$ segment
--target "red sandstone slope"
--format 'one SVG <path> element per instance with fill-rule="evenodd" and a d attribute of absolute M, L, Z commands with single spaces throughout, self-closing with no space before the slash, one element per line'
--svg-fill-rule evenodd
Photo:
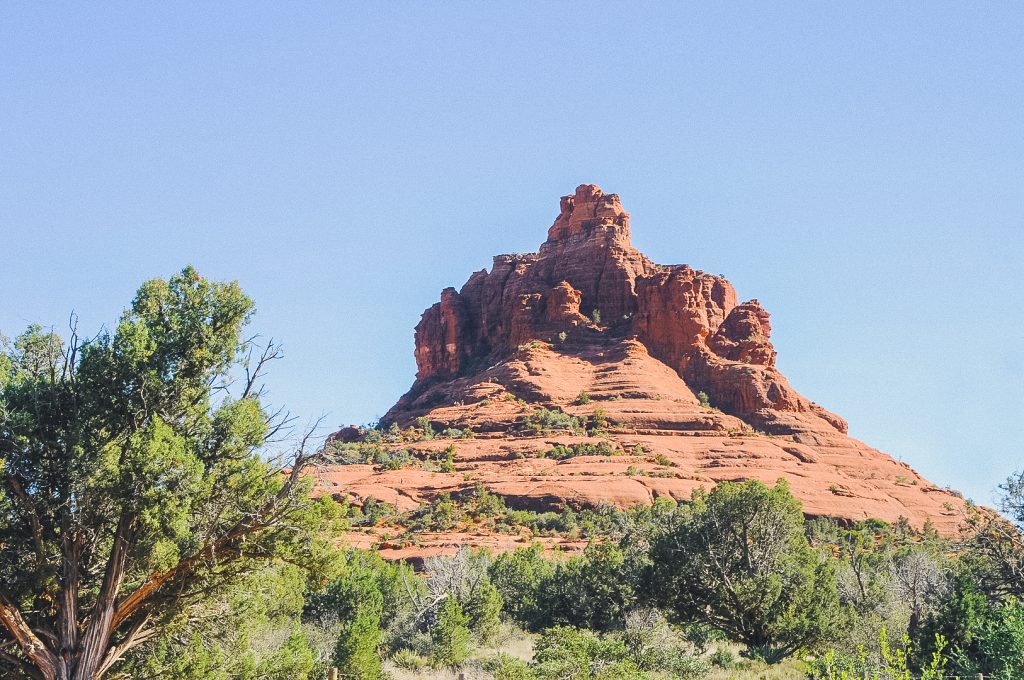
<path fill-rule="evenodd" d="M 456 472 L 447 474 L 411 468 L 385 472 L 366 465 L 338 466 L 323 472 L 322 489 L 361 500 L 371 496 L 408 509 L 437 495 L 483 484 L 515 506 L 544 507 L 642 504 L 662 495 L 685 500 L 694 488 L 728 480 L 786 478 L 808 514 L 851 519 L 874 517 L 892 521 L 904 516 L 919 527 L 929 518 L 944 533 L 954 532 L 964 504 L 957 495 L 932 485 L 904 464 L 847 436 L 846 422 L 796 392 L 776 368 L 768 313 L 754 300 L 740 304 L 730 282 L 684 265 L 659 266 L 631 246 L 629 218 L 615 194 L 605 194 L 595 185 L 583 185 L 561 201 L 561 210 L 537 254 L 497 256 L 490 271 L 475 272 L 460 290 L 446 289 L 416 327 L 417 380 L 382 421 L 406 426 L 425 415 L 438 431 L 448 427 L 474 430 L 476 439 L 436 440 L 411 446 L 424 453 L 456 445 Z M 611 423 L 605 436 L 621 455 L 582 456 L 560 461 L 537 456 L 555 444 L 601 440 L 561 434 L 529 435 L 522 426 L 524 419 L 539 407 L 556 408 L 578 416 L 603 410 Z M 576 403 L 582 393 L 590 402 Z"/>

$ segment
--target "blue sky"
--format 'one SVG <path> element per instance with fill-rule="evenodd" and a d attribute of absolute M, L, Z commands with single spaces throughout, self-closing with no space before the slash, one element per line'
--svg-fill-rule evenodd
<path fill-rule="evenodd" d="M 443 287 L 461 284 L 496 253 L 536 250 L 557 212 L 558 197 L 589 181 L 620 194 L 632 216 L 634 243 L 659 263 L 684 263 L 729 277 L 743 299 L 757 297 L 772 314 L 780 367 L 798 390 L 849 419 L 852 434 L 906 461 L 936 483 L 958 487 L 979 502 L 990 502 L 996 483 L 1024 464 L 1024 284 L 1024 12 L 1017 3 L 638 3 L 369 3 L 4 3 L 0 9 L 0 330 L 12 336 L 32 321 L 62 327 L 73 309 L 87 333 L 115 320 L 141 281 L 194 264 L 208 277 L 239 280 L 257 302 L 256 330 L 283 340 L 288 356 L 272 374 L 272 397 L 306 418 L 326 412 L 332 424 L 369 421 L 382 414 L 413 380 L 412 328 Z"/>

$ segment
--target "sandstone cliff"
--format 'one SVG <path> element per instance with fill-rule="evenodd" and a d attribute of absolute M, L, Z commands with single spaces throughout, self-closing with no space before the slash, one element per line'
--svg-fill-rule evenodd
<path fill-rule="evenodd" d="M 694 488 L 728 480 L 786 478 L 808 513 L 852 520 L 874 517 L 894 521 L 903 516 L 919 527 L 930 519 L 942 532 L 954 532 L 964 504 L 956 494 L 931 484 L 902 463 L 847 436 L 847 422 L 798 393 L 776 368 L 769 313 L 756 300 L 740 303 L 729 281 L 685 265 L 656 265 L 631 245 L 629 217 L 616 194 L 605 194 L 596 185 L 582 185 L 561 200 L 560 211 L 537 254 L 495 256 L 491 269 L 473 273 L 460 290 L 444 289 L 439 302 L 424 312 L 415 332 L 416 382 L 382 420 L 404 427 L 425 416 L 439 432 L 447 427 L 473 431 L 477 438 L 419 443 L 423 456 L 454 443 L 457 451 L 455 474 L 409 469 L 383 471 L 368 465 L 338 466 L 323 473 L 323 489 L 360 500 L 371 496 L 407 508 L 442 494 L 482 483 L 514 505 L 541 507 L 644 504 L 662 495 L 685 500 Z M 524 421 L 541 406 L 584 418 L 607 418 L 600 441 L 609 442 L 620 455 L 575 457 L 563 461 L 536 455 L 552 447 L 597 440 L 592 436 L 556 432 L 532 433 L 524 429 Z"/>

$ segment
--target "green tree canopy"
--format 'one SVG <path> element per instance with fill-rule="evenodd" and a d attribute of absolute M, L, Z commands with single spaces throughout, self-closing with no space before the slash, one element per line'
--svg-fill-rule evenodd
<path fill-rule="evenodd" d="M 674 524 L 654 538 L 651 549 L 655 598 L 672 608 L 680 619 L 709 623 L 772 663 L 826 639 L 842 620 L 832 565 L 807 543 L 801 506 L 782 479 L 772 489 L 753 479 L 743 483 L 722 482 L 710 494 L 698 489 L 689 506 L 681 506 Z"/>
<path fill-rule="evenodd" d="M 236 283 L 213 283 L 188 267 L 171 279 L 145 282 L 113 331 L 82 340 L 73 332 L 67 342 L 35 325 L 0 352 L 0 676 L 95 680 L 112 668 L 127 652 L 157 637 L 165 623 L 208 593 L 277 559 L 317 563 L 309 558 L 320 549 L 315 529 L 334 517 L 330 501 L 310 502 L 303 468 L 313 459 L 304 440 L 285 468 L 267 461 L 266 443 L 282 426 L 261 404 L 261 371 L 279 352 L 272 344 L 259 354 L 242 336 L 254 306 Z"/>

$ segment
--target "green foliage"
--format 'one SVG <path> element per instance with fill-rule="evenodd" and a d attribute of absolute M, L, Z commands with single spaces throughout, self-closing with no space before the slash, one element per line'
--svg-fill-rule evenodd
<path fill-rule="evenodd" d="M 559 410 L 541 408 L 526 417 L 524 421 L 524 428 L 536 434 L 550 433 L 556 431 L 566 431 L 580 434 L 583 430 L 583 424 L 581 420 Z"/>
<path fill-rule="evenodd" d="M 1024 607 L 1014 597 L 1000 602 L 990 601 L 980 589 L 970 573 L 960 572 L 955 580 L 953 590 L 920 629 L 919 658 L 922 663 L 936 651 L 934 640 L 948 641 L 951 671 L 966 676 L 981 673 L 998 679 L 1024 677 Z"/>
<path fill-rule="evenodd" d="M 586 442 L 578 444 L 572 445 L 555 444 L 552 448 L 543 453 L 541 457 L 553 458 L 557 460 L 562 460 L 579 456 L 613 456 L 618 454 L 620 451 L 607 441 L 601 441 L 596 444 Z"/>
<path fill-rule="evenodd" d="M 308 499 L 309 481 L 298 474 L 284 475 L 264 457 L 263 446 L 275 423 L 260 401 L 260 371 L 278 352 L 271 346 L 263 356 L 241 338 L 254 307 L 236 283 L 212 283 L 188 267 L 176 276 L 144 283 L 114 329 L 84 341 L 74 336 L 68 344 L 35 326 L 3 349 L 0 407 L 0 603 L 6 622 L 31 608 L 34 627 L 56 631 L 76 630 L 74 638 L 23 636 L 11 655 L 0 656 L 0 675 L 32 667 L 45 675 L 60 657 L 74 669 L 74 677 L 93 677 L 101 664 L 118 659 L 130 645 L 121 645 L 105 660 L 114 643 L 144 634 L 154 641 L 178 614 L 203 606 L 209 593 L 224 592 L 231 584 L 281 558 L 321 568 L 329 545 L 317 536 L 339 518 L 333 503 Z M 6 625 L 0 635 L 0 645 L 11 650 Z M 60 623 L 65 610 L 71 616 L 71 626 Z M 231 385 L 238 373 L 249 378 Z M 35 602 L 52 603 L 40 611 Z"/>
<path fill-rule="evenodd" d="M 599 309 L 596 308 L 592 310 L 590 317 L 595 325 L 601 325 L 601 313 Z"/>
<path fill-rule="evenodd" d="M 428 530 L 447 531 L 455 528 L 464 518 L 463 510 L 457 501 L 449 494 L 445 493 L 433 500 L 430 504 L 422 506 L 413 512 L 407 517 L 406 521 L 410 529 L 424 531 Z"/>
<path fill-rule="evenodd" d="M 541 590 L 541 600 L 547 608 L 545 625 L 571 625 L 605 631 L 620 622 L 625 614 L 635 603 L 635 572 L 627 561 L 625 552 L 611 542 L 592 542 L 587 548 L 583 556 L 577 556 L 556 564 L 554 575 L 543 583 Z"/>
<path fill-rule="evenodd" d="M 423 416 L 416 419 L 415 423 L 415 427 L 418 432 L 418 439 L 422 441 L 428 441 L 433 440 L 436 436 L 436 432 L 433 428 L 428 416 Z"/>
<path fill-rule="evenodd" d="M 833 567 L 806 542 L 800 505 L 782 480 L 771 490 L 755 480 L 739 484 L 722 482 L 711 493 L 695 492 L 692 504 L 679 514 L 671 527 L 655 538 L 651 551 L 656 598 L 672 607 L 680 619 L 704 621 L 747 645 L 750 653 L 773 663 L 803 649 L 811 648 L 833 636 L 842 620 Z"/>
<path fill-rule="evenodd" d="M 504 653 L 500 653 L 495 656 L 485 660 L 484 665 L 484 669 L 492 675 L 495 680 L 532 680 L 537 677 L 528 664 L 520 659 L 516 658 Z"/>
<path fill-rule="evenodd" d="M 607 429 L 610 422 L 604 409 L 600 407 L 596 407 L 592 413 L 589 420 L 589 430 L 591 434 L 600 433 Z"/>
<path fill-rule="evenodd" d="M 437 620 L 430 629 L 431 647 L 431 657 L 438 664 L 444 666 L 458 666 L 467 658 L 469 651 L 470 630 L 468 626 L 470 619 L 463 611 L 457 599 L 453 596 L 449 595 L 442 603 L 437 616 Z"/>
<path fill-rule="evenodd" d="M 468 626 L 482 644 L 487 644 L 495 640 L 499 632 L 500 628 L 503 599 L 497 587 L 488 581 L 484 581 L 475 588 L 465 603 L 464 612 L 468 618 Z"/>
<path fill-rule="evenodd" d="M 809 662 L 807 677 L 812 680 L 942 680 L 947 677 L 946 670 L 948 659 L 944 653 L 946 643 L 940 636 L 935 639 L 934 646 L 935 650 L 925 664 L 917 671 L 912 665 L 913 648 L 909 638 L 904 638 L 899 645 L 891 645 L 886 630 L 882 629 L 879 634 L 877 655 L 869 654 L 862 645 L 854 654 L 837 654 L 835 650 L 830 650 L 821 657 Z"/>
<path fill-rule="evenodd" d="M 701 407 L 711 409 L 713 407 L 710 401 L 709 395 L 704 391 L 699 391 L 697 395 L 699 403 Z"/>
<path fill-rule="evenodd" d="M 405 583 L 413 577 L 410 568 L 400 562 L 388 563 L 372 552 L 352 550 L 346 552 L 338 568 L 338 575 L 324 587 L 309 594 L 303 612 L 303 619 L 306 624 L 326 630 L 336 640 L 330 658 L 344 676 L 370 680 L 382 677 L 379 649 L 383 642 L 385 623 L 397 619 L 405 602 Z"/>
<path fill-rule="evenodd" d="M 637 571 L 620 548 L 609 542 L 590 543 L 583 555 L 556 562 L 545 558 L 541 547 L 537 544 L 498 556 L 490 567 L 490 579 L 504 598 L 507 613 L 519 624 L 530 630 L 539 630 L 554 625 L 572 625 L 602 630 L 613 627 L 634 603 Z"/>
<path fill-rule="evenodd" d="M 534 669 L 536 677 L 544 679 L 583 680 L 593 678 L 642 678 L 642 672 L 628 656 L 626 645 L 616 637 L 602 637 L 593 632 L 566 626 L 556 626 L 543 631 L 535 646 Z"/>
<path fill-rule="evenodd" d="M 386 447 L 379 443 L 357 442 L 342 443 L 338 442 L 331 442 L 325 451 L 331 461 L 340 464 L 370 464 L 380 466 L 386 470 L 397 470 L 415 462 L 415 458 L 408 449 Z"/>
<path fill-rule="evenodd" d="M 590 403 L 591 399 L 588 393 L 582 390 L 577 396 L 574 402 L 577 405 L 585 405 Z"/>
<path fill-rule="evenodd" d="M 470 429 L 463 429 L 448 427 L 442 431 L 440 436 L 443 438 L 452 439 L 471 439 L 475 438 L 475 433 Z"/>
<path fill-rule="evenodd" d="M 357 513 L 353 516 L 352 524 L 359 526 L 376 526 L 397 514 L 397 508 L 389 503 L 379 500 L 371 496 L 365 499 L 362 506 Z"/>
<path fill-rule="evenodd" d="M 220 680 L 256 678 L 303 679 L 308 677 L 314 666 L 314 655 L 297 621 L 302 605 L 302 594 L 306 583 L 300 569 L 287 565 L 277 565 L 248 576 L 213 594 L 201 606 L 193 607 L 189 613 L 171 616 L 158 636 L 142 650 L 129 656 L 131 677 L 191 680 Z"/>
<path fill-rule="evenodd" d="M 440 472 L 451 473 L 456 472 L 455 463 L 456 450 L 454 445 L 450 445 L 445 448 L 438 463 Z"/>
<path fill-rule="evenodd" d="M 426 671 L 430 666 L 430 659 L 421 655 L 410 649 L 406 648 L 402 648 L 397 651 L 391 656 L 391 660 L 399 667 L 413 672 L 422 673 Z"/>
<path fill-rule="evenodd" d="M 463 503 L 466 513 L 475 520 L 479 521 L 492 520 L 505 514 L 507 510 L 504 498 L 487 490 L 481 483 L 477 482 L 472 492 Z"/>
<path fill-rule="evenodd" d="M 544 589 L 555 573 L 555 565 L 544 557 L 542 545 L 536 543 L 528 547 L 498 555 L 491 564 L 489 574 L 491 581 L 503 598 L 505 611 L 512 619 L 530 629 L 536 630 L 544 626 L 549 618 L 547 613 L 548 605 L 544 600 Z"/>

